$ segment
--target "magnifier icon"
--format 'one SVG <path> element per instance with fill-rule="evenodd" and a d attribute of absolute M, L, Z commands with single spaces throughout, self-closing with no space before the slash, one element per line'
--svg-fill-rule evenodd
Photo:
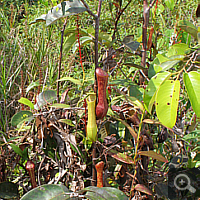
<path fill-rule="evenodd" d="M 177 189 L 182 191 L 188 189 L 191 193 L 195 193 L 196 191 L 196 189 L 195 188 L 191 186 L 191 183 L 190 178 L 185 174 L 181 173 L 177 175 L 174 180 L 174 184 Z"/>

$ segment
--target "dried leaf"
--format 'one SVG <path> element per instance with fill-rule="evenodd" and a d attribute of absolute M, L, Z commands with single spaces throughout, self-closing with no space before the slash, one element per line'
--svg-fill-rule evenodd
<path fill-rule="evenodd" d="M 137 184 L 134 188 L 136 190 L 144 193 L 149 195 L 153 195 L 153 193 L 150 189 L 145 186 L 141 184 Z"/>
<path fill-rule="evenodd" d="M 168 160 L 162 156 L 162 155 L 157 153 L 153 151 L 142 151 L 138 152 L 138 155 L 141 155 L 151 157 L 154 159 L 158 160 L 162 162 L 168 162 Z"/>

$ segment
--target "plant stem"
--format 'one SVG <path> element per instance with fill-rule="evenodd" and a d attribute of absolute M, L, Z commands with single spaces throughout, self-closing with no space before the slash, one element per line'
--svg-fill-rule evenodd
<path fill-rule="evenodd" d="M 94 186 L 96 185 L 96 172 L 95 165 L 96 151 L 96 143 L 94 142 L 93 141 L 92 148 L 93 146 L 92 151 L 92 181 L 91 185 Z"/>
<path fill-rule="evenodd" d="M 143 116 L 144 118 L 145 108 L 142 113 L 141 120 L 140 121 L 138 133 L 137 137 L 137 141 L 135 151 L 134 161 L 134 165 L 136 165 L 137 152 L 139 144 L 139 140 L 142 126 Z M 135 174 L 136 176 L 136 172 L 135 170 Z"/>
<path fill-rule="evenodd" d="M 156 0 L 153 0 L 153 1 L 149 6 L 148 8 L 148 4 L 147 0 L 143 0 L 143 17 L 144 19 L 143 24 L 142 41 L 142 53 L 141 66 L 145 68 L 146 64 L 146 59 L 147 43 L 147 30 L 149 22 L 149 19 L 150 7 L 151 9 Z M 144 78 L 140 72 L 140 85 L 141 85 L 144 79 Z"/>
<path fill-rule="evenodd" d="M 58 80 L 60 79 L 61 68 L 62 56 L 63 45 L 63 41 L 64 31 L 66 26 L 67 20 L 67 16 L 63 25 L 63 29 L 61 31 L 61 39 L 60 54 L 59 63 L 58 70 L 57 85 L 57 101 L 59 104 L 59 86 L 60 84 Z"/>

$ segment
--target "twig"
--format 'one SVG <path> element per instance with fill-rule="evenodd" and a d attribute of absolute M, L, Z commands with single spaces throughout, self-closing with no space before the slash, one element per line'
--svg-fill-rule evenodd
<path fill-rule="evenodd" d="M 60 52 L 59 63 L 58 72 L 58 76 L 57 80 L 61 79 L 60 78 L 61 69 L 62 55 L 63 45 L 63 41 L 64 31 L 66 26 L 67 20 L 67 16 L 63 25 L 63 29 L 61 31 L 61 41 Z M 57 101 L 59 104 L 59 86 L 60 82 L 58 80 L 57 85 Z"/>
<path fill-rule="evenodd" d="M 117 31 L 117 28 L 118 22 L 125 9 L 126 9 L 131 2 L 133 0 L 129 0 L 129 1 L 124 8 L 120 11 L 119 12 L 117 17 L 115 21 L 114 31 L 112 36 L 112 40 L 116 39 L 115 38 L 115 35 Z"/>
<path fill-rule="evenodd" d="M 99 17 L 93 13 L 89 8 L 88 4 L 83 0 L 80 1 L 84 4 L 84 5 L 86 8 L 88 13 L 95 18 Z"/>

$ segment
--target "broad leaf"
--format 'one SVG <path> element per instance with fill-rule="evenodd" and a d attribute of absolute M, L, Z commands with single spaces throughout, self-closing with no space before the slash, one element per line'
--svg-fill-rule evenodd
<path fill-rule="evenodd" d="M 165 126 L 171 128 L 175 125 L 176 121 L 178 104 L 179 99 L 180 83 L 177 79 L 176 81 L 170 80 L 166 80 L 160 87 L 158 90 L 156 97 L 156 108 L 157 116 L 160 122 Z"/>
<path fill-rule="evenodd" d="M 134 37 L 133 35 L 128 35 L 130 36 L 126 36 L 123 40 L 123 42 L 125 45 L 126 46 L 132 51 L 133 51 L 133 52 L 137 50 L 140 45 L 140 43 L 136 41 L 133 41 Z"/>
<path fill-rule="evenodd" d="M 34 106 L 32 102 L 28 99 L 23 97 L 21 97 L 18 101 L 18 102 L 28 106 L 32 109 L 34 110 Z"/>
<path fill-rule="evenodd" d="M 56 92 L 53 90 L 47 90 L 42 92 L 37 96 L 36 100 L 37 98 L 37 102 L 34 106 L 35 109 L 38 110 L 43 107 L 43 106 L 51 103 L 55 100 L 57 99 Z"/>
<path fill-rule="evenodd" d="M 18 199 L 19 195 L 18 190 L 18 185 L 11 182 L 3 182 L 1 183 L 0 184 L 0 198 L 5 199 Z"/>
<path fill-rule="evenodd" d="M 46 25 L 48 26 L 55 22 L 59 19 L 63 17 L 64 17 L 77 14 L 83 12 L 87 10 L 82 3 L 78 0 L 72 0 L 70 1 L 65 1 L 58 5 L 54 7 L 50 10 L 48 12 L 46 15 L 44 14 L 37 18 L 32 22 L 29 24 L 33 24 L 40 21 L 46 21 Z"/>
<path fill-rule="evenodd" d="M 125 47 L 126 45 L 130 50 L 134 52 L 135 51 L 139 48 L 140 44 L 140 43 L 136 41 L 133 41 L 129 43 L 125 43 Z"/>
<path fill-rule="evenodd" d="M 174 0 L 165 0 L 165 3 L 168 8 L 172 11 L 174 8 L 175 4 Z"/>
<path fill-rule="evenodd" d="M 104 187 L 100 188 L 92 186 L 85 188 L 81 191 L 83 192 L 87 191 L 85 195 L 85 197 L 89 199 L 90 200 L 128 200 L 128 197 L 120 190 L 113 187 Z"/>
<path fill-rule="evenodd" d="M 170 60 L 165 62 L 160 65 L 161 69 L 160 71 L 163 70 L 161 71 L 165 71 L 171 68 L 175 65 L 179 63 L 180 61 L 180 59 L 176 59 L 174 60 Z"/>
<path fill-rule="evenodd" d="M 197 34 L 198 32 L 196 27 L 190 22 L 186 20 L 182 20 L 178 22 L 177 27 L 177 28 L 181 28 L 183 30 L 188 33 L 196 39 L 197 39 Z"/>
<path fill-rule="evenodd" d="M 23 152 L 17 145 L 10 143 L 10 145 L 16 154 L 21 155 L 19 156 L 23 157 Z"/>
<path fill-rule="evenodd" d="M 110 150 L 109 153 L 110 154 L 112 155 L 110 156 L 121 162 L 128 164 L 134 164 L 134 160 L 130 157 L 128 156 L 123 153 L 121 153 L 115 150 Z"/>
<path fill-rule="evenodd" d="M 189 50 L 189 48 L 187 44 L 181 43 L 177 43 L 179 44 L 175 44 L 170 47 L 168 51 L 167 56 L 168 56 L 170 60 L 175 59 L 182 59 L 183 57 L 183 55 L 185 55 L 187 50 Z"/>
<path fill-rule="evenodd" d="M 136 190 L 144 193 L 149 195 L 153 195 L 153 192 L 148 188 L 144 185 L 140 184 L 138 184 L 133 188 Z"/>
<path fill-rule="evenodd" d="M 153 77 L 151 79 L 149 82 L 149 83 L 144 92 L 144 103 L 148 112 L 151 113 L 152 107 L 154 103 L 157 91 L 159 87 L 163 82 L 164 81 L 171 75 L 169 72 L 162 72 L 164 73 L 159 73 L 157 74 Z"/>
<path fill-rule="evenodd" d="M 78 85 L 82 85 L 81 81 L 77 79 L 75 79 L 71 77 L 64 77 L 58 80 L 59 81 L 69 81 L 73 82 L 73 83 Z"/>
<path fill-rule="evenodd" d="M 16 126 L 23 123 L 24 122 L 31 121 L 33 118 L 33 113 L 30 111 L 21 111 L 17 113 L 12 117 L 11 121 L 11 125 L 14 126 Z"/>
<path fill-rule="evenodd" d="M 74 33 L 70 35 L 67 39 L 64 44 L 64 52 L 67 53 L 72 47 L 77 40 L 77 37 L 76 39 L 75 33 Z"/>
<path fill-rule="evenodd" d="M 70 192 L 66 186 L 62 185 L 46 184 L 47 185 L 42 185 L 35 188 L 26 193 L 21 199 L 22 200 L 40 200 L 38 199 L 47 200 L 55 200 L 70 199 Z"/>
<path fill-rule="evenodd" d="M 192 72 L 186 73 L 183 76 L 184 83 L 190 100 L 192 107 L 194 111 L 198 118 L 199 116 L 200 118 L 200 73 L 193 71 Z"/>
<path fill-rule="evenodd" d="M 142 151 L 138 152 L 138 156 L 139 155 L 147 156 L 162 162 L 168 162 L 168 160 L 162 156 L 162 155 L 157 153 L 153 151 Z"/>

